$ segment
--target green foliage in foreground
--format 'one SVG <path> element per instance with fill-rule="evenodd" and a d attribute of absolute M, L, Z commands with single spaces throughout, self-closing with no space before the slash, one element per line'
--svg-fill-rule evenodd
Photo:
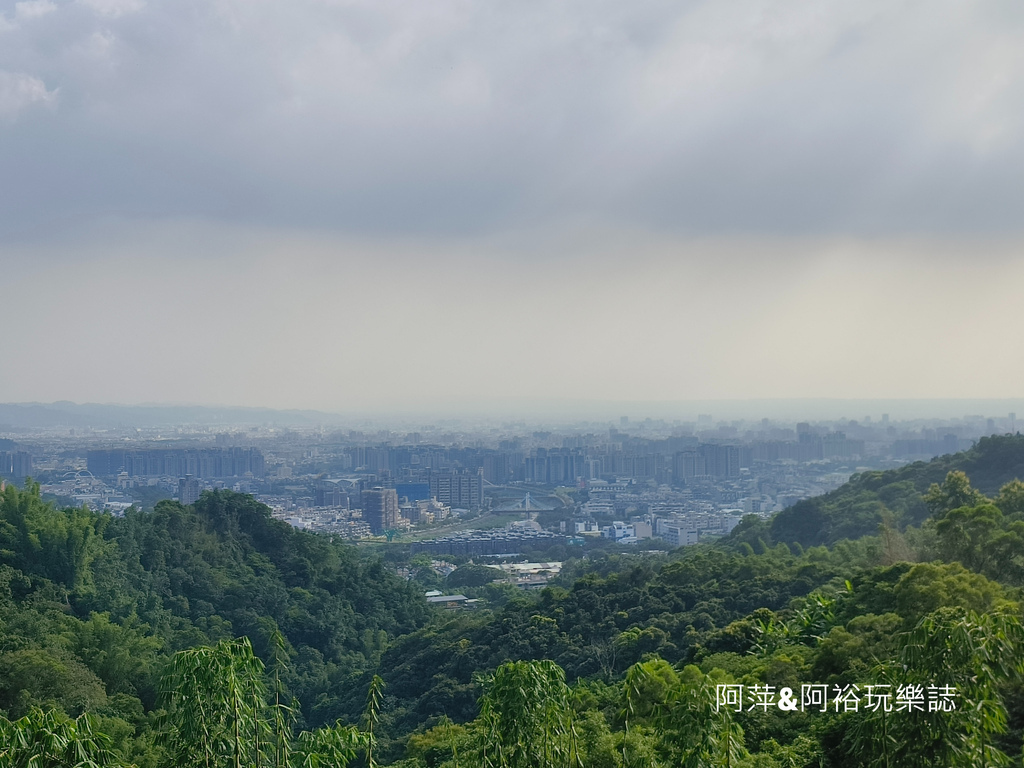
<path fill-rule="evenodd" d="M 114 756 L 109 749 L 110 737 L 97 731 L 93 718 L 86 714 L 72 719 L 57 711 L 45 712 L 38 708 L 32 708 L 26 715 L 12 722 L 0 716 L 0 768 L 63 768 L 67 766 L 86 768 L 97 768 L 114 764 Z"/>
<path fill-rule="evenodd" d="M 951 710 L 898 712 L 886 707 L 852 713 L 839 708 L 809 716 L 770 708 L 753 714 L 722 705 L 717 686 L 771 679 L 769 675 L 739 677 L 717 666 L 687 666 L 680 672 L 656 658 L 634 665 L 610 694 L 623 728 L 615 732 L 587 706 L 587 685 L 567 686 L 562 670 L 550 661 L 508 662 L 484 681 L 479 717 L 461 729 L 446 721 L 412 742 L 406 766 L 485 768 L 581 768 L 585 766 L 657 766 L 761 768 L 810 764 L 919 767 L 994 766 L 1012 763 L 997 741 L 1008 729 L 1003 693 L 1007 686 L 1019 685 L 1024 669 L 1024 629 L 1018 616 L 1005 610 L 983 615 L 966 610 L 942 609 L 923 618 L 912 631 L 899 636 L 893 657 L 877 664 L 868 680 L 889 690 L 939 681 L 957 689 L 957 706 Z M 379 721 L 382 685 L 378 677 L 369 687 L 363 730 L 341 724 L 292 736 L 290 730 L 275 734 L 275 704 L 268 704 L 262 666 L 245 639 L 178 652 L 162 685 L 169 707 L 160 731 L 168 765 L 202 768 L 347 766 L 361 754 L 367 767 L 375 766 L 373 728 Z M 15 722 L 0 718 L 0 766 L 112 766 L 121 764 L 87 714 L 76 719 L 36 709 Z M 799 733 L 784 748 L 775 737 L 788 718 L 826 737 L 821 744 Z M 751 752 L 746 734 L 764 727 L 763 719 L 774 719 L 776 733 Z M 829 748 L 828 733 L 840 735 Z M 278 737 L 289 745 L 281 751 Z"/>

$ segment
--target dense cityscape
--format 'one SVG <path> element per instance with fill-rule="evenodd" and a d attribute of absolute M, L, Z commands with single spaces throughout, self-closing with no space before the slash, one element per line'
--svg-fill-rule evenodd
<path fill-rule="evenodd" d="M 958 419 L 892 420 L 889 415 L 828 421 L 720 420 L 703 413 L 693 421 L 621 418 L 612 423 L 589 422 L 548 426 L 520 421 L 479 425 L 460 423 L 421 426 L 412 431 L 347 429 L 336 424 L 304 426 L 188 424 L 134 427 L 65 425 L 1 427 L 0 475 L 16 482 L 32 477 L 59 503 L 122 514 L 129 507 L 151 508 L 162 497 L 191 505 L 204 490 L 224 488 L 252 495 L 293 526 L 353 539 L 413 539 L 417 548 L 441 554 L 512 554 L 544 542 L 582 545 L 588 537 L 603 537 L 625 545 L 657 539 L 674 548 L 730 533 L 745 514 L 768 515 L 839 487 L 855 474 L 868 469 L 886 469 L 970 448 L 981 436 L 1016 432 L 1015 413 L 1001 416 L 977 415 Z"/>

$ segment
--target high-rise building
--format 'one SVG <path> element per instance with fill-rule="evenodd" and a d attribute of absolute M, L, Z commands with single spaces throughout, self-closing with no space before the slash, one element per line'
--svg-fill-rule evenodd
<path fill-rule="evenodd" d="M 500 485 L 507 483 L 510 478 L 510 473 L 509 456 L 507 452 L 486 454 L 483 458 L 483 469 L 484 479 L 493 484 Z"/>
<path fill-rule="evenodd" d="M 465 470 L 458 472 L 432 473 L 429 478 L 431 497 L 442 503 L 456 508 L 473 509 L 480 509 L 483 504 L 483 475 L 479 472 L 471 472 Z"/>
<path fill-rule="evenodd" d="M 32 457 L 28 452 L 20 451 L 14 453 L 12 457 L 12 473 L 15 478 L 22 479 L 31 475 L 33 470 L 32 467 Z"/>
<path fill-rule="evenodd" d="M 178 489 L 178 501 L 183 505 L 189 505 L 194 503 L 200 498 L 200 487 L 199 480 L 190 474 L 183 478 L 179 478 Z"/>
<path fill-rule="evenodd" d="M 32 474 L 32 457 L 30 453 L 22 451 L 15 452 L 0 452 L 0 476 L 12 477 L 16 479 L 24 479 Z"/>
<path fill-rule="evenodd" d="M 399 508 L 397 491 L 393 488 L 375 487 L 377 488 L 362 490 L 362 511 L 364 520 L 369 526 L 373 534 L 378 535 L 397 526 Z"/>
<path fill-rule="evenodd" d="M 685 484 L 697 477 L 702 477 L 707 475 L 705 457 L 703 452 L 696 450 L 688 450 L 675 453 L 673 459 L 673 479 L 678 484 Z"/>
<path fill-rule="evenodd" d="M 739 476 L 739 451 L 736 445 L 709 445 L 701 445 L 699 449 L 704 455 L 706 474 L 716 478 L 735 478 Z"/>

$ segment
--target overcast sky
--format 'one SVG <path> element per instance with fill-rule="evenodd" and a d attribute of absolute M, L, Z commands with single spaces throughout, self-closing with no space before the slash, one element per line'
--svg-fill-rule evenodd
<path fill-rule="evenodd" d="M 0 0 L 0 254 L 3 333 L 0 401 L 177 402 L 352 410 L 515 399 L 654 400 L 761 398 L 1017 397 L 1022 395 L 1024 315 L 1024 5 L 1014 2 L 567 0 L 366 0 Z"/>

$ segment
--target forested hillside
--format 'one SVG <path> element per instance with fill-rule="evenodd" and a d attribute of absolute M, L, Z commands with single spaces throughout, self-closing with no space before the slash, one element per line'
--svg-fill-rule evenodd
<path fill-rule="evenodd" d="M 923 497 L 932 484 L 941 483 L 950 471 L 964 472 L 977 489 L 986 494 L 996 494 L 1002 486 L 1024 476 L 1024 439 L 1008 436 L 994 436 L 981 439 L 976 446 L 965 452 L 943 456 L 929 462 L 918 462 L 895 470 L 866 472 L 856 475 L 842 487 L 825 495 L 802 501 L 774 516 L 768 528 L 768 540 L 774 542 L 800 543 L 804 548 L 874 534 L 883 523 L 902 529 L 909 525 L 919 525 L 929 517 L 930 511 Z"/>
<path fill-rule="evenodd" d="M 1022 765 L 1024 642 L 1019 589 L 1024 581 L 1024 440 L 1008 437 L 986 439 L 970 452 L 886 472 L 861 474 L 831 495 L 799 504 L 766 522 L 750 518 L 722 542 L 651 555 L 605 554 L 572 564 L 560 584 L 477 613 L 447 613 L 425 605 L 420 584 L 400 580 L 376 552 L 289 528 L 246 495 L 207 492 L 192 508 L 170 502 L 121 518 L 46 505 L 35 488 L 6 488 L 0 500 L 0 711 L 0 765 L 23 765 L 35 753 L 38 765 L 77 765 L 85 755 L 101 765 L 171 766 L 400 764 L 406 768 L 473 766 L 734 766 L 739 767 Z M 780 707 L 784 688 L 794 691 L 799 708 Z M 826 698 L 810 707 L 800 696 L 816 690 Z M 743 704 L 721 698 L 730 691 L 747 696 Z"/>
<path fill-rule="evenodd" d="M 193 508 L 162 501 L 152 513 L 130 512 L 124 519 L 79 510 L 57 510 L 41 502 L 36 489 L 19 490 L 9 486 L 2 495 L 0 526 L 0 707 L 10 717 L 21 717 L 34 705 L 59 708 L 73 717 L 86 711 L 98 713 L 120 737 L 133 731 L 146 741 L 150 714 L 157 707 L 159 682 L 170 654 L 183 649 L 247 635 L 259 655 L 269 659 L 271 634 L 280 630 L 292 661 L 285 676 L 289 696 L 297 697 L 299 725 L 318 725 L 344 717 L 355 718 L 362 709 L 365 689 L 391 639 L 423 627 L 430 618 L 422 594 L 377 561 L 361 559 L 355 548 L 302 532 L 270 518 L 268 510 L 247 496 L 226 492 L 207 493 Z"/>

